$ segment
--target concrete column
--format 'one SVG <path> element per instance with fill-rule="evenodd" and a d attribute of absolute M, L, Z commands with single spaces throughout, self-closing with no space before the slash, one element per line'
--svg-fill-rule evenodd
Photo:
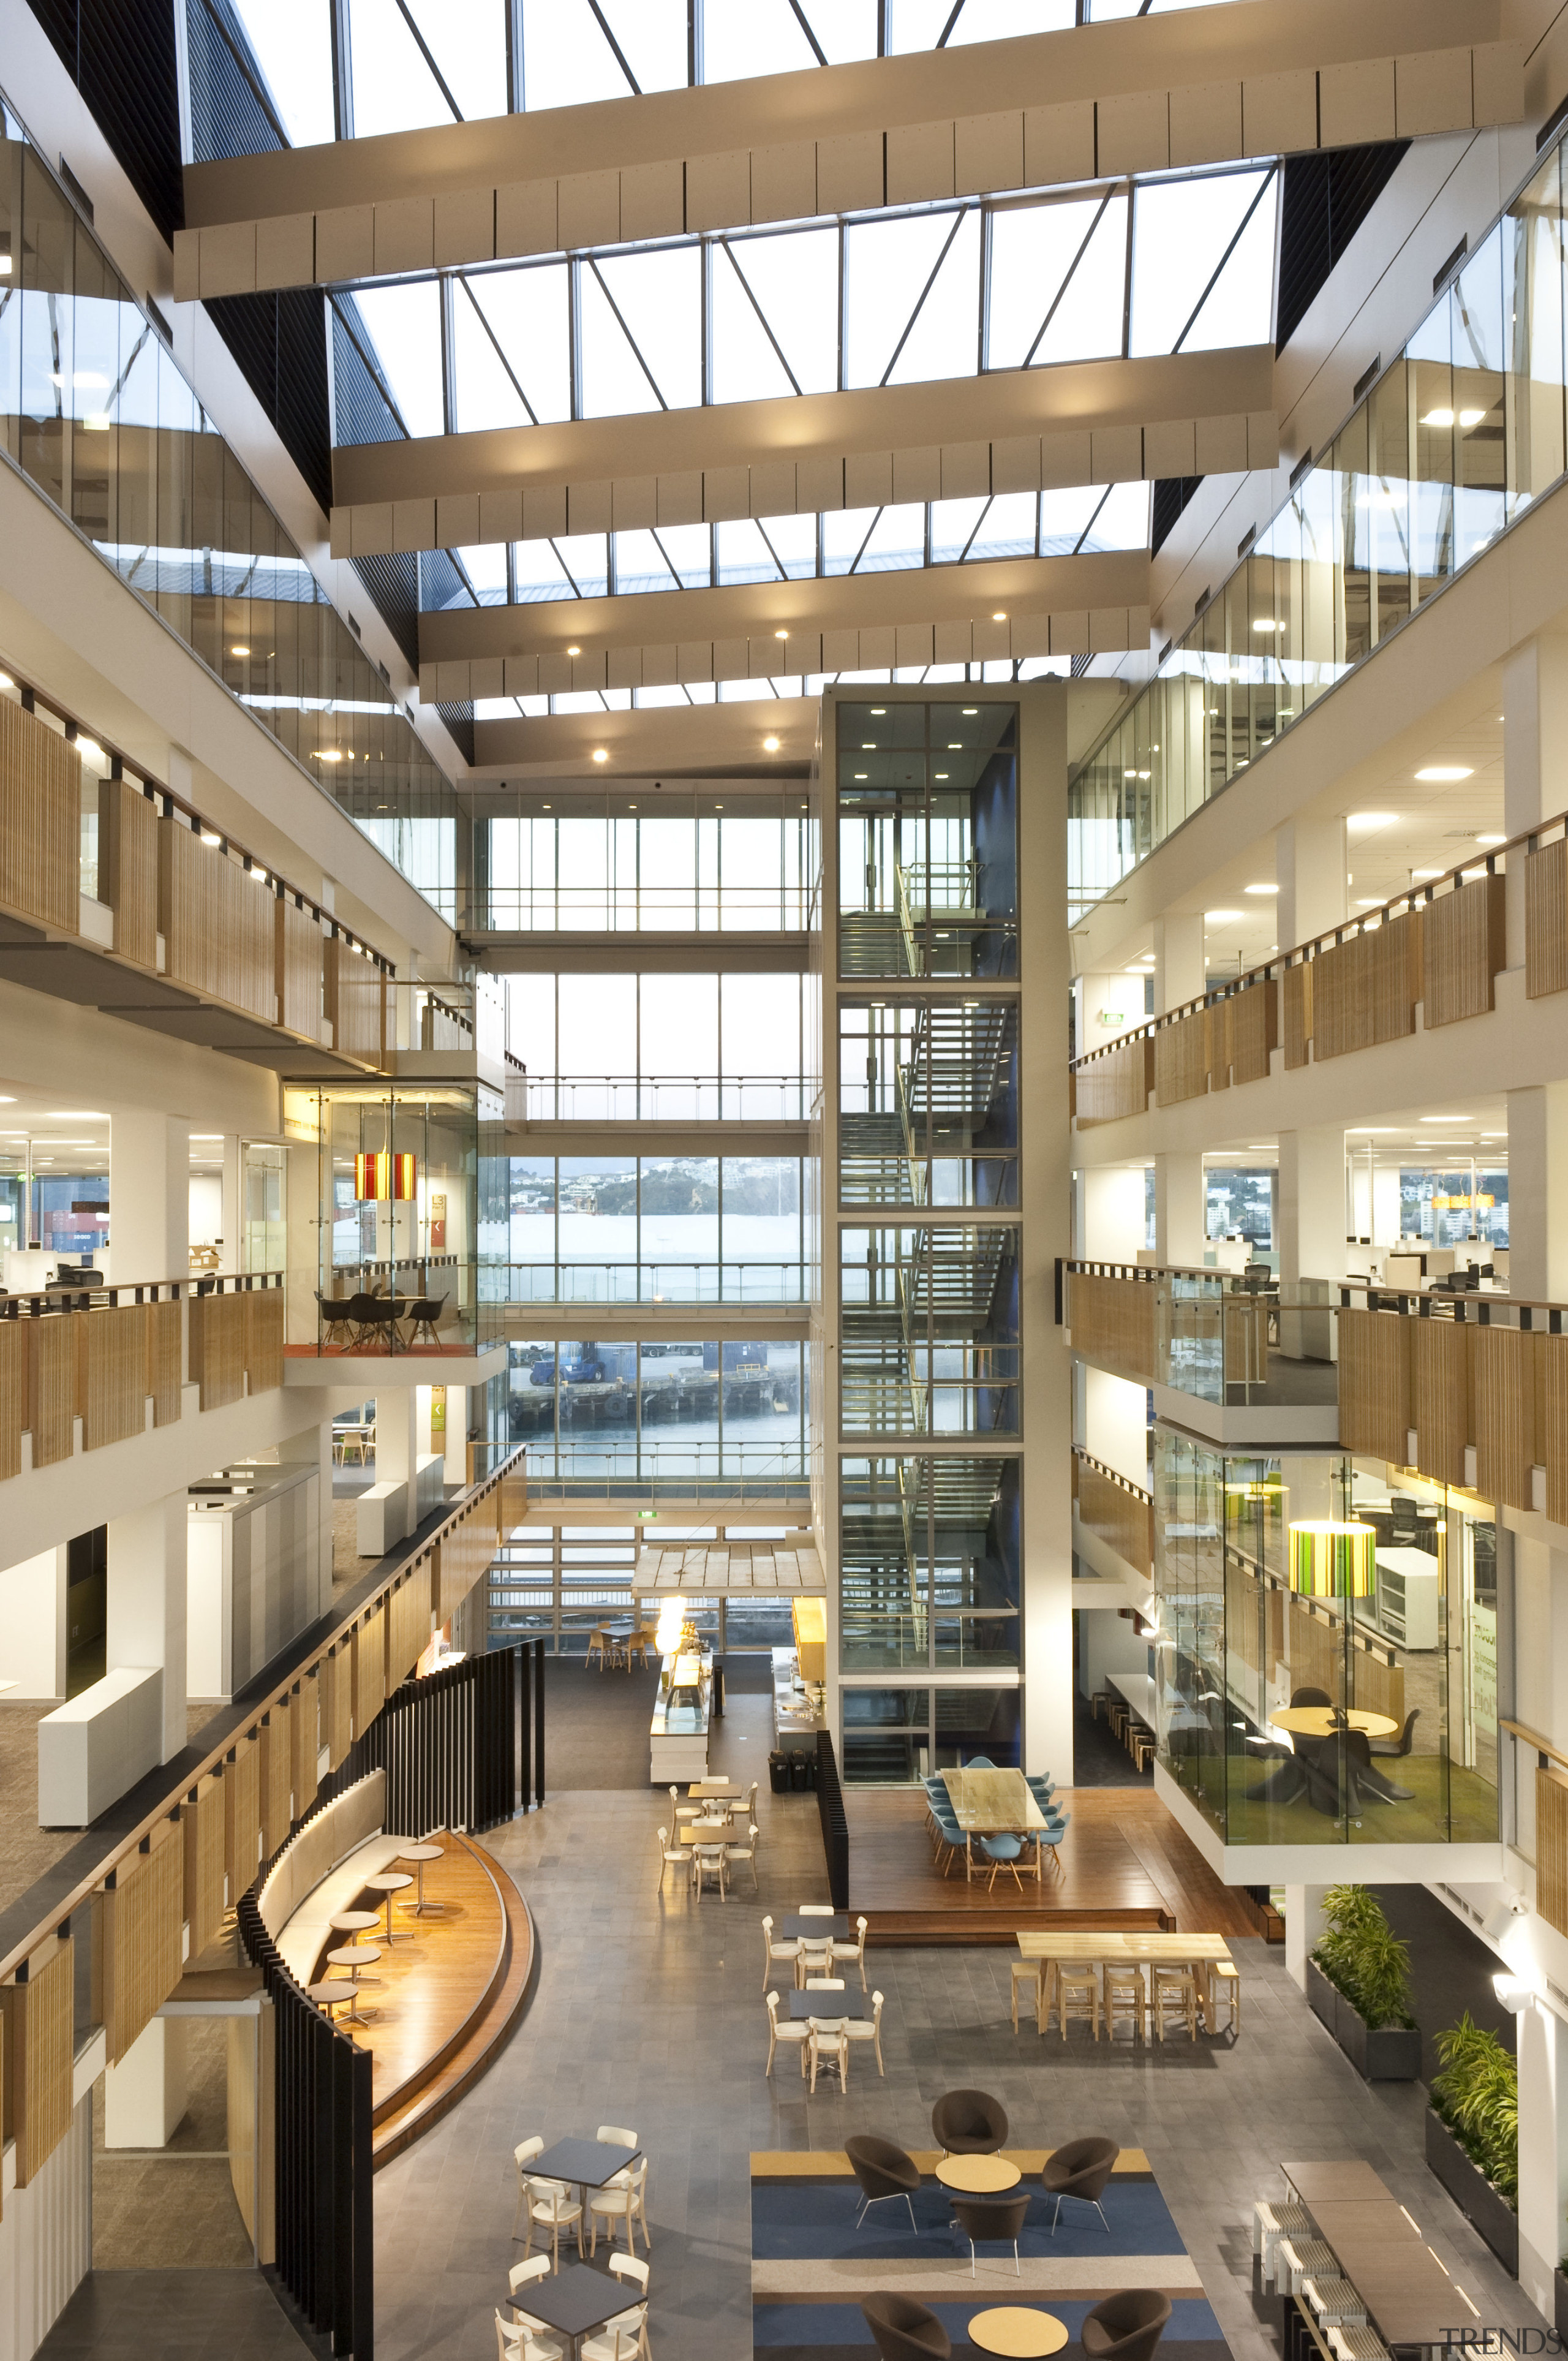
<path fill-rule="evenodd" d="M 1146 1235 L 1145 1170 L 1144 1166 L 1088 1168 L 1078 1174 L 1081 1244 L 1075 1242 L 1075 1250 L 1082 1258 L 1135 1264 Z"/>
<path fill-rule="evenodd" d="M 1160 1266 L 1201 1268 L 1206 1243 L 1206 1211 L 1203 1167 L 1201 1153 L 1161 1153 L 1155 1156 L 1155 1256 Z"/>
<path fill-rule="evenodd" d="M 1282 952 L 1344 923 L 1347 914 L 1347 840 L 1343 817 L 1321 821 L 1293 820 L 1276 832 L 1276 873 L 1279 889 L 1277 904 L 1277 939 Z"/>
<path fill-rule="evenodd" d="M 1288 1973 L 1304 1992 L 1306 1983 L 1305 1964 L 1324 1931 L 1321 1900 L 1328 1888 L 1322 1885 L 1286 1886 L 1286 1963 Z"/>
<path fill-rule="evenodd" d="M 177 1493 L 110 1521 L 107 1529 L 106 1669 L 162 1666 L 163 1733 L 160 1760 L 167 1762 L 186 1746 L 188 1547 L 186 1494 Z"/>
<path fill-rule="evenodd" d="M 110 1217 L 111 1272 L 120 1284 L 184 1278 L 189 1267 L 190 1119 L 139 1113 L 112 1116 L 110 1144 Z"/>
<path fill-rule="evenodd" d="M 1517 2021 L 1519 2082 L 1519 2280 L 1528 2297 L 1551 2319 L 1553 2312 L 1553 2270 L 1563 2247 L 1563 2225 L 1568 2201 L 1568 2026 L 1543 2003 L 1533 1999 Z"/>
<path fill-rule="evenodd" d="M 1529 1299 L 1562 1302 L 1568 1300 L 1568 1082 L 1552 1082 L 1508 1092 L 1509 1227 L 1508 1283 L 1511 1293 Z"/>
<path fill-rule="evenodd" d="M 155 2016 L 133 2043 L 119 2065 L 106 2068 L 104 2081 L 104 2142 L 107 2148 L 164 2148 L 186 2113 L 188 2100 L 187 2020 Z"/>
<path fill-rule="evenodd" d="M 1205 989 L 1204 924 L 1201 912 L 1172 913 L 1154 921 L 1155 1004 L 1157 1013 L 1163 1014 L 1201 996 Z"/>
<path fill-rule="evenodd" d="M 1280 1132 L 1278 1146 L 1277 1241 L 1281 1284 L 1288 1289 L 1302 1278 L 1333 1279 L 1342 1275 L 1345 1258 L 1345 1202 L 1344 1135 L 1339 1126 Z"/>

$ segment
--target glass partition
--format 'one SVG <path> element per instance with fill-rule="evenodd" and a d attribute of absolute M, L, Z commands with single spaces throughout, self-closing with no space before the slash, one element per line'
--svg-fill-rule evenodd
<path fill-rule="evenodd" d="M 1007 704 L 869 702 L 836 706 L 839 884 L 839 968 L 845 976 L 1010 977 L 1016 972 L 1016 708 Z"/>
<path fill-rule="evenodd" d="M 1161 1762 L 1231 1845 L 1497 1840 L 1496 1515 L 1490 1505 L 1375 1461 L 1336 1453 L 1226 1455 L 1160 1424 L 1155 1432 L 1157 1733 Z"/>
<path fill-rule="evenodd" d="M 287 1335 L 291 1350 L 316 1353 L 447 1353 L 477 1350 L 494 1332 L 506 1289 L 506 1187 L 501 1102 L 496 1093 L 470 1084 L 377 1082 L 321 1088 L 291 1084 L 285 1091 L 287 1235 L 289 1243 Z"/>
<path fill-rule="evenodd" d="M 1069 905 L 1075 913 L 1096 900 L 1232 778 L 1562 478 L 1565 464 L 1564 206 L 1561 140 L 1442 294 L 1415 335 L 1304 475 L 1240 567 L 1160 662 L 1156 677 L 1073 775 L 1069 791 Z"/>

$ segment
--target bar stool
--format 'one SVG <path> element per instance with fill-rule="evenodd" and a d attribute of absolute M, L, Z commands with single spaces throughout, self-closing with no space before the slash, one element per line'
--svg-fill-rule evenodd
<path fill-rule="evenodd" d="M 1185 2018 L 1191 2040 L 1196 2041 L 1198 2026 L 1198 1993 L 1196 1978 L 1190 1969 L 1169 1964 L 1155 1963 L 1152 1968 L 1151 2011 L 1156 2035 L 1164 2041 L 1167 2013 L 1174 2008 Z"/>
<path fill-rule="evenodd" d="M 381 1958 L 378 1947 L 352 1945 L 333 1949 L 327 1953 L 327 1961 L 330 1966 L 348 1969 L 353 1994 L 353 2003 L 343 2023 L 367 2025 L 371 2021 L 361 2014 L 359 2007 L 359 1972 L 362 1966 L 373 1964 Z"/>
<path fill-rule="evenodd" d="M 440 1903 L 426 1903 L 423 1891 L 423 1880 L 426 1864 L 444 1858 L 444 1848 L 436 1844 L 422 1843 L 404 1848 L 397 1856 L 398 1861 L 415 1864 L 418 1883 L 417 1899 L 411 1909 L 412 1916 L 421 1916 L 429 1912 L 444 1911 L 445 1905 Z"/>
<path fill-rule="evenodd" d="M 1056 2004 L 1059 2026 L 1064 2042 L 1067 2037 L 1069 2010 L 1089 2016 L 1094 2039 L 1098 2040 L 1100 2026 L 1100 1979 L 1092 1963 L 1071 1963 L 1059 1961 L 1056 1963 Z"/>
<path fill-rule="evenodd" d="M 406 1889 L 415 1882 L 411 1874 L 398 1872 L 383 1872 L 365 1878 L 364 1884 L 367 1890 L 377 1892 L 384 1897 L 386 1919 L 385 1933 L 389 1946 L 398 1939 L 411 1939 L 411 1930 L 394 1930 L 391 1922 L 393 1895 Z"/>
<path fill-rule="evenodd" d="M 1212 2014 L 1218 2004 L 1223 2001 L 1226 2010 L 1228 2030 L 1234 2037 L 1239 2035 L 1241 2017 L 1241 1987 L 1239 1971 L 1232 1960 L 1212 1962 L 1211 1969 L 1211 2000 L 1208 2013 Z M 1217 2033 L 1220 2028 L 1211 2021 L 1208 2030 Z"/>
<path fill-rule="evenodd" d="M 1042 1962 L 1032 1959 L 1011 1961 L 1011 2010 L 1012 2026 L 1015 2036 L 1019 2030 L 1019 1997 L 1021 1985 L 1033 1987 L 1034 2008 L 1038 2030 L 1040 2015 L 1040 1982 Z"/>
<path fill-rule="evenodd" d="M 1132 2017 L 1135 2039 L 1142 2038 L 1145 2031 L 1146 2002 L 1143 1972 L 1140 1965 L 1130 1962 L 1105 1962 L 1103 1969 L 1103 2004 L 1107 2037 L 1113 2037 L 1117 2015 Z"/>

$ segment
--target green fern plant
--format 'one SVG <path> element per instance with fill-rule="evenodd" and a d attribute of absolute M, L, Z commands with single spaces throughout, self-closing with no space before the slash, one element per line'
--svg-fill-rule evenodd
<path fill-rule="evenodd" d="M 1411 2026 L 1409 1948 L 1396 1936 L 1375 1895 L 1363 1884 L 1345 1883 L 1328 1888 L 1321 1904 L 1326 1929 L 1312 1956 L 1321 1971 L 1352 2004 L 1370 2028 Z"/>
<path fill-rule="evenodd" d="M 1519 2185 L 1519 2100 L 1517 2062 L 1495 2034 L 1478 2027 L 1466 2010 L 1458 2024 L 1435 2036 L 1441 2069 L 1431 2082 L 1430 2095 L 1434 2108 L 1477 2166 L 1516 2209 Z"/>

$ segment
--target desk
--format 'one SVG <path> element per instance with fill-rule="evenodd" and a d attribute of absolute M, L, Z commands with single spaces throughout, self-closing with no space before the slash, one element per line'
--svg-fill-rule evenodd
<path fill-rule="evenodd" d="M 1353 1708 L 1345 1712 L 1343 1721 L 1336 1720 L 1333 1708 L 1300 1707 L 1277 1710 L 1269 1717 L 1270 1725 L 1292 1735 L 1321 1740 L 1342 1735 L 1347 1730 L 1364 1732 L 1369 1737 L 1385 1737 L 1399 1730 L 1400 1723 L 1384 1715 Z"/>
<path fill-rule="evenodd" d="M 1156 1727 L 1157 1698 L 1155 1683 L 1147 1675 L 1113 1674 L 1109 1676 L 1110 1686 L 1119 1693 L 1142 1722 L 1152 1731 Z"/>

